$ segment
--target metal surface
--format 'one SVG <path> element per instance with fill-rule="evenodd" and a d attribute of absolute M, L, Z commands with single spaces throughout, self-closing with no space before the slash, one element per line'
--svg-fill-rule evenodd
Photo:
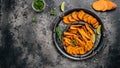
<path fill-rule="evenodd" d="M 0 47 L 0 68 L 120 68 L 119 63 L 120 65 L 120 14 L 120 0 L 110 0 L 114 2 L 118 5 L 117 9 L 111 11 L 103 12 L 98 12 L 92 9 L 91 5 L 95 0 L 45 0 L 46 4 L 46 7 L 44 11 L 40 13 L 36 13 L 31 7 L 33 0 L 0 0 Z M 52 40 L 52 31 L 53 27 L 52 23 L 56 16 L 50 16 L 50 12 L 51 10 L 55 10 L 58 16 L 63 13 L 59 10 L 59 5 L 64 1 L 65 3 L 65 10 L 78 7 L 81 8 L 87 9 L 95 13 L 102 21 L 106 30 L 107 34 L 107 43 L 105 44 L 106 46 L 100 53 L 89 59 L 82 61 L 75 61 L 68 59 L 60 54 L 55 47 Z M 36 18 L 36 22 L 31 22 L 32 18 Z"/>

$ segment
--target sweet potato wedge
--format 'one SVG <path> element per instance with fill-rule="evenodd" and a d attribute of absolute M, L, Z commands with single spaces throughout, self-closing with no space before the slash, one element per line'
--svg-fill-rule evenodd
<path fill-rule="evenodd" d="M 71 15 L 70 13 L 68 16 L 69 21 L 71 22 L 75 22 L 76 21 Z"/>
<path fill-rule="evenodd" d="M 85 12 L 81 10 L 78 12 L 78 16 L 79 20 L 83 20 L 83 16 L 85 15 Z"/>
<path fill-rule="evenodd" d="M 87 30 L 91 35 L 95 33 L 94 32 L 87 23 L 86 25 L 85 23 L 85 26 Z"/>
<path fill-rule="evenodd" d="M 78 12 L 77 11 L 73 11 L 75 12 L 71 12 L 73 13 L 71 14 L 73 19 L 75 19 L 77 22 L 79 20 L 78 16 Z"/>
<path fill-rule="evenodd" d="M 64 22 L 62 23 L 69 24 L 71 23 L 68 18 L 68 16 L 64 16 L 62 21 Z"/>

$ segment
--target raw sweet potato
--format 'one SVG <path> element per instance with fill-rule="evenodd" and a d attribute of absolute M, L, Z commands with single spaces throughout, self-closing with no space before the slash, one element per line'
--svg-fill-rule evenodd
<path fill-rule="evenodd" d="M 105 11 L 114 9 L 118 6 L 110 0 L 99 0 L 95 2 L 94 1 L 92 5 L 93 9 L 95 9 L 97 11 Z"/>

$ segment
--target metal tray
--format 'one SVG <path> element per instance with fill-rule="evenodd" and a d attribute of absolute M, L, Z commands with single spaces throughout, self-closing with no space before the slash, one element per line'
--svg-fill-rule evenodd
<path fill-rule="evenodd" d="M 106 32 L 104 28 L 104 26 L 100 18 L 95 14 L 89 10 L 80 8 L 75 8 L 64 12 L 61 16 L 59 16 L 53 21 L 54 25 L 53 32 L 53 40 L 56 47 L 59 51 L 59 52 L 68 58 L 74 60 L 82 60 L 87 59 L 93 56 L 99 52 L 100 50 L 101 52 L 101 49 L 105 47 L 106 37 L 105 39 L 106 35 Z M 66 52 L 64 46 L 58 42 L 60 41 L 59 40 L 57 36 L 55 28 L 56 28 L 58 25 L 61 29 L 63 33 L 65 29 L 66 31 L 66 27 L 70 26 L 69 25 L 63 24 L 62 20 L 63 16 L 69 15 L 68 14 L 73 12 L 74 11 L 79 11 L 82 10 L 87 13 L 91 15 L 96 18 L 101 26 L 101 34 L 99 35 L 96 34 L 96 40 L 98 41 L 96 41 L 94 46 L 90 51 L 83 55 L 71 55 Z"/>

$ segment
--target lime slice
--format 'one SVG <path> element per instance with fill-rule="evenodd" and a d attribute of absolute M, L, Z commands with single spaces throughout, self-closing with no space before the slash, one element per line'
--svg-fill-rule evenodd
<path fill-rule="evenodd" d="M 95 35 L 94 33 L 91 37 L 93 43 L 95 43 L 96 37 L 95 39 Z"/>
<path fill-rule="evenodd" d="M 99 25 L 97 29 L 97 34 L 101 34 L 101 25 Z"/>
<path fill-rule="evenodd" d="M 65 3 L 66 2 L 62 2 L 60 6 L 61 11 L 63 12 L 64 11 Z"/>

